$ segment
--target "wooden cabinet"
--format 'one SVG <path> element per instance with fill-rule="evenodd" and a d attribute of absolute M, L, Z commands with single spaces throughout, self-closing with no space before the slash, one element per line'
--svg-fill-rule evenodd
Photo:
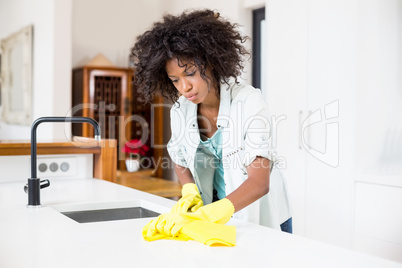
<path fill-rule="evenodd" d="M 73 88 L 72 93 L 72 116 L 83 116 L 95 119 L 100 125 L 102 138 L 113 139 L 117 139 L 118 161 L 118 169 L 124 168 L 124 154 L 122 158 L 120 150 L 126 141 L 131 138 L 131 123 L 128 119 L 131 114 L 131 98 L 132 100 L 131 85 L 132 73 L 130 69 L 122 68 L 106 68 L 85 66 L 73 70 L 72 83 Z M 93 137 L 93 129 L 91 125 L 87 124 L 73 124 L 72 129 L 73 135 L 88 137 Z"/>
<path fill-rule="evenodd" d="M 118 169 L 125 170 L 125 154 L 121 152 L 121 149 L 128 140 L 135 139 L 142 139 L 151 149 L 148 156 L 151 164 L 148 168 L 155 168 L 155 163 L 158 163 L 163 154 L 163 146 L 154 146 L 161 145 L 163 140 L 163 109 L 161 105 L 145 105 L 141 100 L 141 96 L 135 87 L 132 86 L 133 70 L 129 68 L 117 68 L 84 66 L 73 70 L 72 80 L 72 116 L 83 116 L 95 119 L 101 125 L 101 134 L 102 138 L 111 139 L 117 139 L 118 164 L 117 165 Z M 93 129 L 91 125 L 87 124 L 73 124 L 72 129 L 73 135 L 88 137 L 93 137 Z M 162 171 L 159 167 L 154 174 L 161 177 Z M 161 98 L 157 98 L 153 104 L 159 104 L 163 102 Z"/>

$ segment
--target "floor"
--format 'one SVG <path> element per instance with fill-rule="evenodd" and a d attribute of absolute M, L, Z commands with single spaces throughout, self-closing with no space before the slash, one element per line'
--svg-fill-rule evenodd
<path fill-rule="evenodd" d="M 152 177 L 152 169 L 146 169 L 135 172 L 130 172 L 118 170 L 117 175 L 116 183 L 132 188 L 153 194 L 175 200 L 178 200 L 181 196 L 181 189 L 182 187 L 180 183 L 167 180 L 160 178 Z"/>

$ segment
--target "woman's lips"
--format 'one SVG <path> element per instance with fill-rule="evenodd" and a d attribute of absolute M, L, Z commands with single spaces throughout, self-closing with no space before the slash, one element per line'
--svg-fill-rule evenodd
<path fill-rule="evenodd" d="M 195 94 L 187 96 L 187 99 L 191 101 L 194 100 L 197 95 L 198 94 Z"/>

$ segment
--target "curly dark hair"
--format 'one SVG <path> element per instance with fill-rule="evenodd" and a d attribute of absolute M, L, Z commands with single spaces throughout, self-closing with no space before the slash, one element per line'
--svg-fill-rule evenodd
<path fill-rule="evenodd" d="M 151 29 L 139 36 L 131 52 L 135 60 L 134 68 L 135 68 L 134 82 L 144 97 L 145 101 L 150 102 L 157 93 L 175 102 L 180 95 L 167 75 L 165 69 L 166 62 L 173 58 L 177 58 L 180 65 L 183 61 L 189 61 L 196 65 L 200 72 L 202 78 L 209 83 L 213 81 L 220 83 L 225 82 L 232 76 L 237 83 L 237 78 L 243 69 L 243 56 L 250 55 L 243 45 L 248 38 L 241 35 L 237 30 L 238 24 L 230 22 L 220 17 L 219 13 L 206 9 L 205 10 L 185 11 L 180 16 L 165 15 L 161 21 L 155 23 Z M 206 76 L 205 71 L 210 66 L 213 78 Z"/>

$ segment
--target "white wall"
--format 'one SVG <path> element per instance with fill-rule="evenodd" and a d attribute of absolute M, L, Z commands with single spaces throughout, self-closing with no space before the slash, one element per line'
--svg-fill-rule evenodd
<path fill-rule="evenodd" d="M 134 43 L 136 37 L 152 25 L 153 22 L 160 18 L 165 10 L 166 1 L 158 0 L 138 0 L 134 1 L 120 0 L 113 1 L 103 0 L 73 0 L 72 22 L 73 28 L 72 41 L 73 45 L 72 50 L 72 63 L 73 67 L 77 67 L 82 66 L 99 53 L 103 54 L 115 65 L 121 67 L 128 67 L 128 59 L 130 54 L 130 50 Z"/>
<path fill-rule="evenodd" d="M 4 38 L 30 24 L 34 24 L 33 63 L 33 85 L 32 116 L 33 120 L 42 116 L 68 116 L 71 108 L 71 68 L 82 65 L 98 53 L 102 53 L 112 61 L 116 66 L 127 67 L 130 49 L 134 42 L 136 36 L 144 31 L 154 21 L 161 16 L 165 1 L 156 0 L 150 1 L 105 1 L 41 0 L 30 1 L 20 0 L 0 0 L 0 38 Z M 0 139 L 30 139 L 30 126 L 22 126 L 10 124 L 6 124 L 0 120 Z M 69 135 L 69 127 L 62 124 L 43 124 L 38 129 L 38 139 L 63 139 Z"/>
<path fill-rule="evenodd" d="M 71 101 L 72 97 L 71 92 L 71 87 L 72 51 L 72 25 L 72 0 L 52 1 L 54 2 L 54 15 L 53 19 L 54 23 L 53 30 L 53 77 L 52 106 L 51 114 L 47 114 L 45 115 L 64 116 L 70 116 Z M 71 129 L 70 125 L 58 123 L 60 124 L 49 124 L 54 130 L 54 134 L 53 139 L 70 138 Z"/>
<path fill-rule="evenodd" d="M 47 0 L 37 0 L 33 1 L 17 0 L 0 0 L 0 38 L 5 38 L 15 32 L 28 25 L 33 24 L 34 28 L 33 57 L 33 85 L 32 118 L 35 119 L 41 116 L 63 116 L 68 110 L 71 105 L 71 72 L 65 70 L 71 70 L 71 0 L 61 0 L 57 1 Z M 30 139 L 30 126 L 21 126 L 10 124 L 6 124 L 0 121 L 0 139 Z M 48 139 L 64 137 L 64 127 L 51 125 L 41 125 L 38 129 L 38 139 Z"/>
<path fill-rule="evenodd" d="M 246 11 L 242 8 L 243 4 L 241 0 L 231 1 L 216 1 L 210 0 L 201 2 L 193 0 L 187 1 L 173 0 L 169 1 L 155 0 L 130 1 L 124 0 L 110 1 L 104 0 L 100 1 L 94 0 L 74 0 L 72 16 L 73 32 L 72 38 L 73 42 L 73 58 L 72 63 L 73 67 L 78 67 L 83 65 L 97 54 L 102 52 L 114 65 L 122 67 L 127 67 L 130 50 L 135 41 L 135 37 L 141 34 L 155 22 L 161 19 L 162 15 L 166 13 L 178 14 L 187 9 L 204 8 L 209 8 L 219 11 L 224 17 L 241 24 L 241 29 L 247 35 L 251 35 L 251 7 L 260 6 L 262 5 L 261 1 L 252 1 L 249 3 Z M 248 80 L 252 73 L 248 71 L 244 78 Z"/>

